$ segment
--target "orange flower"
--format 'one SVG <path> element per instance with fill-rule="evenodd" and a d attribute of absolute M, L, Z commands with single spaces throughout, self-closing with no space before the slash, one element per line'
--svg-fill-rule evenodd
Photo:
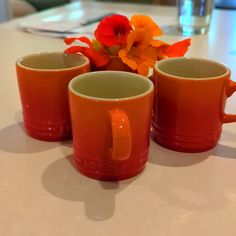
<path fill-rule="evenodd" d="M 159 40 L 154 40 L 153 37 L 155 36 L 159 36 L 163 33 L 159 27 L 150 17 L 142 15 L 134 15 L 131 19 L 131 24 L 134 30 L 130 32 L 127 38 L 127 46 L 119 51 L 119 56 L 125 64 L 126 64 L 134 70 L 137 70 L 139 74 L 147 76 L 149 72 L 149 68 L 153 67 L 155 63 L 157 58 L 158 52 L 155 48 L 165 45 L 165 43 Z"/>
<path fill-rule="evenodd" d="M 142 30 L 141 34 L 144 34 L 143 37 L 146 37 L 146 41 L 145 39 L 146 44 L 149 44 L 154 47 L 159 47 L 165 43 L 159 40 L 154 40 L 153 37 L 162 35 L 162 32 L 160 28 L 149 16 L 141 15 L 133 15 L 131 19 L 131 25 L 133 26 L 134 30 L 133 32 Z M 128 38 L 127 40 L 127 45 L 128 43 Z M 140 47 L 142 45 L 141 43 Z"/>
<path fill-rule="evenodd" d="M 155 49 L 153 47 L 149 46 L 145 49 L 142 49 L 138 47 L 132 47 L 129 51 L 126 49 L 121 49 L 119 52 L 119 56 L 125 64 L 126 64 L 131 68 L 134 70 L 137 70 L 139 74 L 146 76 L 147 76 L 149 72 L 149 68 L 152 68 L 154 65 L 156 61 L 157 53 Z"/>
<path fill-rule="evenodd" d="M 134 70 L 137 70 L 141 74 L 147 76 L 149 72 L 149 68 L 153 67 L 157 58 L 157 52 L 155 48 L 165 44 L 161 41 L 157 40 L 153 40 L 153 34 L 157 33 L 159 28 L 155 23 L 151 21 L 149 17 L 144 17 L 145 23 L 142 28 L 142 22 L 137 21 L 143 17 L 141 16 L 132 18 L 133 20 L 133 24 L 137 28 L 130 32 L 127 38 L 127 46 L 119 51 L 119 56 L 125 64 L 126 64 Z"/>
<path fill-rule="evenodd" d="M 142 29 L 137 29 L 131 32 L 130 32 L 127 38 L 127 49 L 128 51 L 134 46 L 138 47 L 142 49 L 144 49 L 149 46 L 151 39 L 152 41 L 152 36 L 151 31 Z"/>
<path fill-rule="evenodd" d="M 141 15 L 133 15 L 131 19 L 131 25 L 132 25 L 134 29 L 142 29 L 146 31 L 147 30 L 151 31 L 153 37 L 154 36 L 158 36 L 162 35 L 162 32 L 160 28 L 149 16 Z"/>
<path fill-rule="evenodd" d="M 76 40 L 83 42 L 87 46 L 73 46 L 64 51 L 67 53 L 81 53 L 87 56 L 96 67 L 99 67 L 107 65 L 111 58 L 115 56 L 119 56 L 123 63 L 132 69 L 138 71 L 138 73 L 147 76 L 149 73 L 149 69 L 154 67 L 154 64 L 159 60 L 170 57 L 184 56 L 190 45 L 190 39 L 186 39 L 170 45 L 162 41 L 155 38 L 162 35 L 162 31 L 158 25 L 148 16 L 142 15 L 133 15 L 130 21 L 126 16 L 116 14 L 104 18 L 97 27 L 95 31 L 95 38 L 97 39 L 92 41 L 85 37 L 75 38 L 69 38 L 64 41 L 69 45 Z"/>

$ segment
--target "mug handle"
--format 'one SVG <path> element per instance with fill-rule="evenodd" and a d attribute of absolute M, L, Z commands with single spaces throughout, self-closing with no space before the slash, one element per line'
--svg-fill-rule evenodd
<path fill-rule="evenodd" d="M 111 158 L 114 160 L 125 160 L 129 158 L 131 153 L 131 146 L 132 142 L 131 137 L 131 131 L 129 119 L 127 115 L 123 110 L 115 109 L 116 110 L 112 110 L 109 112 L 110 116 L 112 131 L 112 147 L 110 151 L 111 153 Z"/>
<path fill-rule="evenodd" d="M 230 80 L 228 85 L 226 89 L 227 89 L 226 94 L 227 97 L 230 97 L 235 91 L 236 93 L 236 82 L 234 82 Z M 228 114 L 224 113 L 223 118 L 223 123 L 227 123 L 236 122 L 236 114 Z"/>

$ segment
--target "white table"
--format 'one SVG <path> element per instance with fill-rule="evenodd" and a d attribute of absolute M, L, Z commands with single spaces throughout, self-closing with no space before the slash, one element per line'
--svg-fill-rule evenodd
<path fill-rule="evenodd" d="M 61 39 L 49 38 L 38 36 L 17 31 L 13 26 L 16 20 L 0 25 L 0 53 L 1 57 L 0 68 L 0 217 L 0 236 L 7 236 L 105 236 L 210 236 L 236 236 L 236 124 L 230 124 L 224 125 L 221 139 L 217 147 L 207 152 L 192 154 L 187 154 L 168 150 L 151 141 L 149 160 L 144 172 L 136 178 L 119 182 L 101 182 L 89 179 L 77 172 L 71 164 L 72 154 L 71 141 L 51 143 L 38 141 L 27 136 L 22 129 L 21 107 L 17 85 L 14 64 L 17 58 L 23 55 L 37 51 L 58 50 L 64 50 L 65 46 Z M 198 57 L 212 58 L 227 64 L 232 70 L 233 79 L 236 80 L 236 11 L 222 11 L 218 10 L 214 12 L 211 30 L 208 35 L 196 36 L 192 38 L 192 45 L 188 55 Z M 122 12 L 122 8 L 127 13 L 141 13 L 155 15 L 161 18 L 176 16 L 175 8 L 167 7 L 124 4 L 93 3 L 89 1 L 61 8 L 66 11 L 78 8 L 85 9 L 92 5 L 98 9 L 105 9 Z M 236 112 L 236 96 L 232 96 L 227 103 L 226 112 Z M 25 18 L 29 20 L 52 14 L 56 9 Z M 167 35 L 162 38 L 170 43 L 179 40 L 180 36 Z"/>

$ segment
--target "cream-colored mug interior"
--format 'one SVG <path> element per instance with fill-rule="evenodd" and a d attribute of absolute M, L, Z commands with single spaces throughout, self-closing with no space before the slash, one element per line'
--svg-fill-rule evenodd
<path fill-rule="evenodd" d="M 70 82 L 69 87 L 71 91 L 82 96 L 86 96 L 91 98 L 110 99 L 119 99 L 144 95 L 149 92 L 153 89 L 153 85 L 151 81 L 147 78 L 143 76 L 132 73 L 127 72 L 107 71 L 102 71 L 98 72 L 94 72 L 83 74 L 75 78 Z"/>
<path fill-rule="evenodd" d="M 175 58 L 165 59 L 157 63 L 156 68 L 160 72 L 182 78 L 201 79 L 220 77 L 224 75 L 229 72 L 229 69 L 222 64 L 219 63 L 211 60 L 196 58 L 186 58 L 180 57 L 182 58 Z"/>
<path fill-rule="evenodd" d="M 28 55 L 18 60 L 17 64 L 20 66 L 30 69 L 49 70 L 54 70 L 71 68 L 80 66 L 86 63 L 88 63 L 88 59 L 85 57 L 81 55 L 75 54 L 65 54 L 62 52 L 42 52 L 34 54 Z"/>

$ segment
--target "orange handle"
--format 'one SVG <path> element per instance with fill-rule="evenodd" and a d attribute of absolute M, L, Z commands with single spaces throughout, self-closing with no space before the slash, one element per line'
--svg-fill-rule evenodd
<path fill-rule="evenodd" d="M 132 143 L 131 136 L 131 131 L 129 119 L 125 112 L 121 110 L 117 109 L 110 111 L 111 124 L 112 130 L 112 138 L 113 143 L 111 153 L 111 158 L 115 160 L 125 160 L 129 158 L 131 153 L 131 141 Z"/>
<path fill-rule="evenodd" d="M 232 81 L 230 81 L 227 87 L 227 91 L 226 93 L 227 97 L 230 97 L 236 90 L 236 83 Z M 227 123 L 236 122 L 236 114 L 228 114 L 224 113 L 223 118 L 223 123 Z"/>

